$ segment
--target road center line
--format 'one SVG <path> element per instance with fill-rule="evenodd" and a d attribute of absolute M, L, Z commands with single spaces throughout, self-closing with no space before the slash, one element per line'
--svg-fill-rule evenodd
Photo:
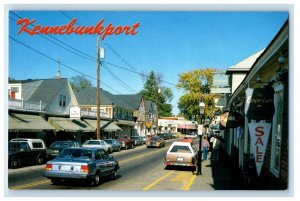
<path fill-rule="evenodd" d="M 158 183 L 163 179 L 167 177 L 176 171 L 172 171 L 167 174 L 163 176 L 156 180 L 152 183 L 143 189 L 144 190 L 146 190 L 144 191 L 148 190 L 154 186 Z"/>

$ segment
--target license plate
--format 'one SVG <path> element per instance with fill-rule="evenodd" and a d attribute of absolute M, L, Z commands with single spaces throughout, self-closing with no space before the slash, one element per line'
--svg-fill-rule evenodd
<path fill-rule="evenodd" d="M 178 157 L 177 160 L 178 161 L 182 161 L 185 160 L 181 157 Z"/>
<path fill-rule="evenodd" d="M 70 171 L 71 170 L 71 166 L 68 166 L 64 165 L 60 167 L 60 170 L 66 171 Z"/>
<path fill-rule="evenodd" d="M 186 164 L 182 163 L 174 163 L 174 165 L 182 166 L 186 166 Z"/>

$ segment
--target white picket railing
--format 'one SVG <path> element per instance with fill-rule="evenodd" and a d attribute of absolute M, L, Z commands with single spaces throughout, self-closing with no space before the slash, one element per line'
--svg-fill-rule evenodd
<path fill-rule="evenodd" d="M 39 102 L 26 102 L 22 100 L 10 99 L 8 102 L 8 107 L 11 108 L 22 109 L 26 110 L 30 110 L 43 111 L 45 110 L 45 106 L 41 101 Z"/>

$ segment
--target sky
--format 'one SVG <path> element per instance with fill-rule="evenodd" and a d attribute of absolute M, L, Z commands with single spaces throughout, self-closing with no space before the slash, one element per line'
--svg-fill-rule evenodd
<path fill-rule="evenodd" d="M 75 11 L 18 11 L 10 10 L 9 15 L 9 40 L 8 45 L 9 51 L 8 76 L 18 80 L 31 79 L 44 79 L 53 78 L 57 72 L 59 65 L 56 60 L 60 60 L 60 69 L 62 77 L 69 78 L 83 74 L 88 75 L 92 83 L 96 87 L 96 63 L 92 58 L 96 58 L 97 39 L 96 35 L 37 35 L 31 36 L 24 32 L 18 34 L 20 27 L 15 21 L 21 18 L 36 19 L 35 25 L 64 25 L 69 23 L 70 19 L 77 18 L 77 25 L 83 25 L 87 26 L 96 25 L 98 21 L 104 19 L 104 27 L 110 23 L 114 25 L 130 26 L 138 22 L 139 26 L 135 35 L 127 35 L 123 34 L 107 36 L 104 41 L 100 40 L 100 46 L 105 49 L 105 58 L 100 71 L 101 88 L 115 94 L 130 94 L 137 93 L 143 89 L 143 85 L 146 79 L 140 74 L 147 74 L 151 71 L 162 74 L 164 81 L 162 85 L 171 89 L 175 95 L 172 101 L 173 114 L 178 114 L 177 102 L 184 92 L 176 87 L 180 73 L 203 68 L 215 68 L 225 70 L 229 67 L 236 64 L 262 49 L 267 47 L 288 18 L 288 12 L 241 12 L 181 11 Z"/>

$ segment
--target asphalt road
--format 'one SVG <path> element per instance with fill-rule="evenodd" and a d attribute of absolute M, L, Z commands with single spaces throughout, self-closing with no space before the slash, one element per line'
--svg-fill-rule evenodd
<path fill-rule="evenodd" d="M 191 171 L 184 169 L 176 169 L 166 170 L 163 162 L 168 148 L 175 139 L 166 141 L 166 146 L 163 148 L 148 148 L 144 145 L 128 150 L 124 150 L 120 152 L 116 152 L 112 154 L 119 162 L 120 166 L 117 180 L 103 179 L 100 185 L 96 187 L 90 187 L 81 183 L 71 182 L 64 182 L 58 185 L 53 185 L 50 180 L 42 176 L 44 165 L 38 166 L 23 167 L 23 168 L 13 170 L 11 169 L 8 170 L 8 186 L 10 190 L 28 189 L 32 190 L 39 189 L 45 190 L 50 189 L 61 190 L 59 189 L 70 190 L 141 190 L 145 191 L 158 190 L 190 190 L 195 178 Z"/>

